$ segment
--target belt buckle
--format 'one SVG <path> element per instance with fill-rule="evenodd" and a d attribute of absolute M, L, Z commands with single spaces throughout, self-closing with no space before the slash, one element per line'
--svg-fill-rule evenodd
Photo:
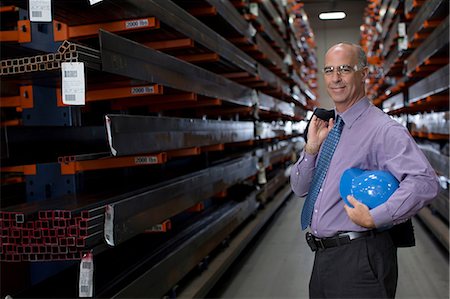
<path fill-rule="evenodd" d="M 316 243 L 315 238 L 310 232 L 307 232 L 305 236 L 306 236 L 306 239 L 307 243 L 313 252 L 317 251 L 318 249 L 318 247 Z"/>

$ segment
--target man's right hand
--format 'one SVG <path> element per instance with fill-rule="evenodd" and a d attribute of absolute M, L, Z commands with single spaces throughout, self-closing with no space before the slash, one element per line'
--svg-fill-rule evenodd
<path fill-rule="evenodd" d="M 314 115 L 311 120 L 309 126 L 307 138 L 307 143 L 305 147 L 305 151 L 309 154 L 314 155 L 318 153 L 322 143 L 326 138 L 333 127 L 334 123 L 334 119 L 329 119 L 328 122 L 320 119 Z"/>

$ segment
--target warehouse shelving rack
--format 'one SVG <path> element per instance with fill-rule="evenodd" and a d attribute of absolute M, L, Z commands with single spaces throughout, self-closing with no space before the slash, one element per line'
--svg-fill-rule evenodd
<path fill-rule="evenodd" d="M 152 296 L 177 295 L 178 290 L 205 295 L 229 265 L 220 261 L 223 256 L 231 262 L 291 193 L 285 173 L 302 142 L 301 133 L 293 129 L 315 103 L 314 77 L 317 71 L 313 57 L 313 38 L 301 8 L 296 1 L 263 1 L 256 3 L 237 1 L 165 1 L 105 0 L 93 6 L 82 0 L 66 2 L 52 1 L 52 22 L 28 22 L 28 1 L 0 1 L 2 14 L 7 14 L 1 25 L 1 68 L 2 208 L 0 212 L 2 270 L 14 274 L 2 277 L 2 293 L 20 297 L 40 296 Z M 66 105 L 62 100 L 61 65 L 68 62 L 83 62 L 86 75 L 85 105 L 81 106 Z M 78 279 L 87 257 L 94 259 L 95 274 L 91 286 Z M 207 264 L 218 265 L 213 271 L 205 271 Z M 195 268 L 204 271 L 199 282 Z M 261 15 L 251 16 L 250 6 Z M 232 244 L 229 249 L 222 248 L 220 244 Z M 140 250 L 129 254 L 138 244 Z M 254 26 L 264 27 L 259 33 Z M 83 292 L 93 288 L 93 294 Z"/>
<path fill-rule="evenodd" d="M 448 209 L 449 203 L 448 192 L 450 177 L 448 170 L 442 168 L 441 161 L 448 161 L 448 144 L 449 134 L 448 130 L 449 90 L 449 36 L 448 1 L 385 0 L 373 2 L 366 10 L 365 23 L 363 27 L 361 44 L 369 53 L 369 60 L 377 67 L 371 67 L 372 74 L 368 81 L 369 94 L 375 105 L 382 107 L 384 111 L 408 127 L 409 131 L 417 140 L 419 144 L 440 177 L 443 190 L 431 205 L 420 211 L 419 216 L 430 228 L 435 235 L 442 243 L 444 247 L 449 248 L 448 227 Z M 436 119 L 437 124 L 427 121 L 428 116 Z"/>

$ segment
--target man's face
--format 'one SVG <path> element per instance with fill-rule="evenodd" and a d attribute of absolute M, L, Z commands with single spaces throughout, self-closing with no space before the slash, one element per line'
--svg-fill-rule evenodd
<path fill-rule="evenodd" d="M 356 72 L 354 68 L 358 63 L 357 53 L 353 47 L 349 45 L 339 45 L 330 49 L 325 56 L 325 68 L 329 71 L 324 73 L 324 78 L 327 88 L 328 93 L 332 99 L 337 104 L 352 103 L 363 97 L 365 95 L 364 86 L 365 75 L 367 71 L 366 69 L 360 70 L 362 68 L 358 65 L 358 69 Z M 348 72 L 349 67 L 352 69 Z M 330 69 L 334 69 L 331 72 Z"/>

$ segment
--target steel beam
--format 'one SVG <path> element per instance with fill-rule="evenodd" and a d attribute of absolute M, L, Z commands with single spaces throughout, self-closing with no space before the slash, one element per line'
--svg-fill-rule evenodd
<path fill-rule="evenodd" d="M 257 158 L 252 156 L 246 156 L 218 166 L 210 168 L 165 182 L 146 191 L 140 192 L 136 195 L 128 196 L 124 199 L 110 204 L 107 208 L 109 215 L 105 224 L 105 238 L 109 245 L 117 245 L 161 222 L 212 196 L 217 193 L 242 181 L 256 173 Z"/>
<path fill-rule="evenodd" d="M 245 21 L 241 14 L 240 14 L 229 0 L 206 0 L 210 5 L 214 6 L 221 17 L 227 22 L 237 31 L 243 36 L 247 38 L 250 42 L 256 33 L 256 30 L 249 22 Z"/>
<path fill-rule="evenodd" d="M 255 69 L 256 61 L 238 48 L 219 35 L 207 26 L 191 15 L 173 2 L 168 0 L 164 1 L 152 0 L 143 1 L 139 0 L 126 0 L 125 2 L 151 14 L 164 23 L 175 29 L 196 42 L 204 46 L 240 68 L 250 73 L 255 74 Z M 117 0 L 116 2 L 123 2 L 123 0 Z"/>
<path fill-rule="evenodd" d="M 254 139 L 254 126 L 252 122 L 242 122 L 190 119 L 159 117 L 119 115 L 106 115 L 106 124 L 111 152 L 115 155 L 128 155 L 142 153 L 149 153 L 168 150 L 203 146 L 244 141 Z"/>
<path fill-rule="evenodd" d="M 448 80 L 449 76 L 449 64 L 436 71 L 427 77 L 416 83 L 409 88 L 409 98 L 408 102 L 411 103 L 415 102 L 426 97 L 440 92 L 449 89 L 450 85 Z"/>
<path fill-rule="evenodd" d="M 100 35 L 102 66 L 103 71 L 132 78 L 160 84 L 184 91 L 193 92 L 210 97 L 218 98 L 245 106 L 252 106 L 256 99 L 252 98 L 252 90 L 231 81 L 221 76 L 170 56 L 114 34 L 109 33 L 101 30 Z"/>
<path fill-rule="evenodd" d="M 124 288 L 112 296 L 114 298 L 124 298 L 147 297 L 158 298 L 163 296 L 216 247 L 234 230 L 257 209 L 257 204 L 252 193 L 245 201 L 238 203 L 229 203 L 210 215 L 202 222 L 198 228 L 198 232 L 175 248 L 164 258 L 158 261 L 156 265 L 147 270 Z"/>
<path fill-rule="evenodd" d="M 420 46 L 408 57 L 407 64 L 407 74 L 413 73 L 416 69 L 424 64 L 426 60 L 437 53 L 441 52 L 448 57 L 449 33 L 449 16 L 440 23 L 440 24 Z"/>

